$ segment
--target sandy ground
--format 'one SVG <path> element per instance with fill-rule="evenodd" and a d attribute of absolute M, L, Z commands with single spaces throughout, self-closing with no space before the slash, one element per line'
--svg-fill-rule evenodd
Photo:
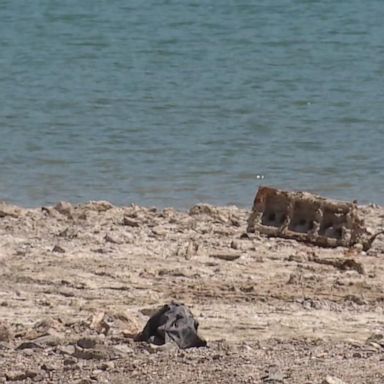
<path fill-rule="evenodd" d="M 105 201 L 78 205 L 61 203 L 56 206 L 29 210 L 0 203 L 0 382 L 93 383 L 308 383 L 384 384 L 384 236 L 379 237 L 367 253 L 354 249 L 326 249 L 287 240 L 245 234 L 248 211 L 232 207 L 195 206 L 188 213 L 171 209 L 157 210 L 137 206 L 115 207 Z M 144 326 L 150 314 L 159 306 L 172 300 L 186 303 L 200 322 L 200 333 L 208 342 L 208 348 L 181 350 L 172 345 L 157 347 L 133 341 L 132 336 Z M 362 207 L 362 213 L 369 228 L 374 232 L 384 228 L 384 207 Z"/>

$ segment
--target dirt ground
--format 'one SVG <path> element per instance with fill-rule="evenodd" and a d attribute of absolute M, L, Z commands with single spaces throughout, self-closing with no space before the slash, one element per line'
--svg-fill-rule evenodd
<path fill-rule="evenodd" d="M 255 234 L 245 235 L 248 211 L 233 207 L 194 206 L 188 213 L 169 209 L 159 210 L 135 206 L 115 207 L 106 201 L 77 205 L 61 203 L 54 207 L 26 209 L 0 203 L 0 382 L 85 383 L 272 383 L 384 384 L 384 236 L 379 237 L 368 252 L 346 248 L 327 249 L 278 238 L 268 238 Z M 140 331 L 153 311 L 172 300 L 185 303 L 200 322 L 199 332 L 208 342 L 208 348 L 181 350 L 171 344 L 159 347 L 133 341 L 133 335 Z M 360 208 L 371 232 L 384 228 L 384 208 L 372 206 Z"/>

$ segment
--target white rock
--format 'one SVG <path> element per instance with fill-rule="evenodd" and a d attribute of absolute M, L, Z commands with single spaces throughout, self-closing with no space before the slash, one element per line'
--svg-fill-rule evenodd
<path fill-rule="evenodd" d="M 327 376 L 322 382 L 322 384 L 346 384 L 345 382 L 335 377 L 329 376 Z"/>

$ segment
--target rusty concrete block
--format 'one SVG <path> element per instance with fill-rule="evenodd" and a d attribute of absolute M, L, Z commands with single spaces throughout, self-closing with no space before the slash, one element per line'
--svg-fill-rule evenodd
<path fill-rule="evenodd" d="M 354 203 L 337 201 L 325 198 L 305 192 L 288 192 L 265 186 L 260 187 L 255 198 L 251 215 L 248 220 L 247 232 L 258 232 L 262 234 L 307 242 L 326 247 L 335 247 L 339 246 L 350 247 L 358 243 L 362 244 L 364 249 L 368 249 L 374 240 L 367 232 L 363 220 L 358 217 L 358 206 Z"/>

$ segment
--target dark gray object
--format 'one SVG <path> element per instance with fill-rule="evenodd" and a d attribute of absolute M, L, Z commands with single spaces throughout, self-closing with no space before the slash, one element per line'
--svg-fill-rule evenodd
<path fill-rule="evenodd" d="M 207 345 L 206 341 L 199 336 L 197 332 L 199 324 L 197 320 L 195 320 L 190 310 L 184 305 L 184 304 L 174 303 L 165 305 L 154 314 L 151 317 L 140 334 L 136 336 L 135 341 L 145 341 L 153 344 L 160 345 L 170 342 L 175 342 L 179 348 L 184 349 L 194 347 L 202 347 Z"/>

